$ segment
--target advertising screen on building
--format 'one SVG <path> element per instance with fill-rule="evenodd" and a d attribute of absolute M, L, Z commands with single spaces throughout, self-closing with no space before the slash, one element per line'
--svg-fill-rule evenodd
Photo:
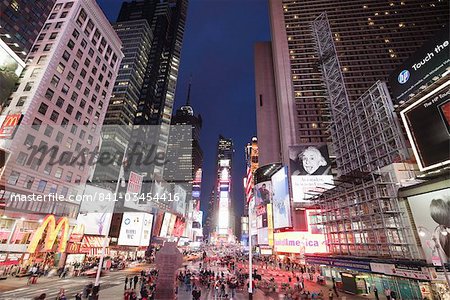
<path fill-rule="evenodd" d="M 162 237 L 167 237 L 170 223 L 171 221 L 172 214 L 165 212 L 164 215 L 159 236 Z"/>
<path fill-rule="evenodd" d="M 274 249 L 276 252 L 291 253 L 303 254 L 320 253 L 327 253 L 327 249 L 325 240 L 325 236 L 321 234 L 312 234 L 308 232 L 292 231 L 294 232 L 286 232 L 274 233 Z"/>
<path fill-rule="evenodd" d="M 289 194 L 288 181 L 288 168 L 284 167 L 272 176 L 273 204 L 273 215 L 274 229 L 283 228 L 292 226 L 291 217 L 291 206 Z"/>
<path fill-rule="evenodd" d="M 266 228 L 261 228 L 257 230 L 257 232 L 258 238 L 257 236 L 258 245 L 269 245 L 268 230 L 267 226 Z"/>
<path fill-rule="evenodd" d="M 403 110 L 400 114 L 413 149 L 420 170 L 424 171 L 445 165 L 450 164 L 450 92 L 450 81 L 447 82 L 441 86 L 439 90 L 430 95 L 419 100 Z"/>
<path fill-rule="evenodd" d="M 0 103 L 3 105 L 7 98 L 9 97 L 25 66 L 25 62 L 22 61 L 0 37 L 0 39 L 0 96 Z"/>
<path fill-rule="evenodd" d="M 256 206 L 262 205 L 266 205 L 270 203 L 271 203 L 272 193 L 272 186 L 271 181 L 264 181 L 266 182 L 261 182 L 255 185 L 254 189 L 255 189 Z"/>
<path fill-rule="evenodd" d="M 292 186 L 293 202 L 311 202 L 310 198 L 315 195 L 320 194 L 330 187 L 328 186 L 333 183 L 333 178 L 330 174 L 331 164 L 328 153 L 328 149 L 326 144 L 319 144 L 312 146 L 293 146 L 289 148 L 290 164 L 291 180 Z"/>
<path fill-rule="evenodd" d="M 433 235 L 436 237 L 441 249 L 441 256 L 444 262 L 449 263 L 450 261 L 450 188 L 445 189 L 408 197 L 409 205 L 411 209 L 418 234 L 428 263 L 432 263 L 435 265 L 440 265 L 439 253 L 437 251 L 433 239 Z M 438 226 L 442 227 L 434 231 Z"/>
<path fill-rule="evenodd" d="M 152 225 L 153 219 L 153 215 L 145 213 L 134 213 L 128 212 L 123 214 L 119 237 L 118 241 L 118 245 L 135 246 L 145 246 L 149 245 L 151 234 Z"/>
<path fill-rule="evenodd" d="M 179 216 L 177 216 L 174 227 L 172 234 L 172 235 L 176 237 L 180 237 L 182 236 L 185 229 L 185 219 Z"/>
<path fill-rule="evenodd" d="M 112 192 L 106 189 L 101 188 L 90 185 L 86 185 L 84 193 L 84 201 L 81 202 L 79 213 L 77 217 L 77 224 L 84 225 L 85 231 L 84 229 L 85 234 L 96 235 L 105 235 L 106 225 L 110 220 L 113 212 L 115 201 L 94 201 L 95 195 L 103 194 L 105 198 L 112 197 Z"/>
<path fill-rule="evenodd" d="M 175 225 L 175 221 L 176 223 L 177 216 L 172 214 L 171 217 L 169 224 L 167 235 L 168 236 L 173 236 L 173 232 Z"/>
<path fill-rule="evenodd" d="M 449 48 L 449 26 L 447 26 L 438 32 L 434 38 L 424 43 L 424 45 L 418 50 L 403 64 L 394 71 L 389 78 L 389 84 L 392 95 L 394 104 L 401 104 L 402 101 L 407 101 L 410 94 L 417 92 L 421 86 L 425 86 L 437 76 L 442 75 L 450 65 Z"/>

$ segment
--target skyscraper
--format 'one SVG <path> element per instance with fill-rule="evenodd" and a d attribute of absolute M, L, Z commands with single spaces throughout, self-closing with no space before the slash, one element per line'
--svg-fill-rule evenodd
<path fill-rule="evenodd" d="M 318 55 L 310 23 L 322 13 L 326 11 L 328 16 L 350 101 L 354 101 L 378 80 L 387 80 L 389 74 L 396 66 L 410 55 L 440 27 L 448 22 L 449 2 L 436 0 L 392 1 L 381 2 L 374 0 L 346 1 L 328 2 L 319 0 L 313 1 L 276 0 L 269 1 L 272 37 L 272 47 L 282 153 L 284 164 L 288 159 L 288 145 L 326 142 L 328 137 L 327 128 L 330 121 L 330 109 L 322 77 Z"/>
<path fill-rule="evenodd" d="M 232 140 L 224 137 L 220 134 L 217 146 L 217 176 L 215 188 L 215 201 L 213 205 L 213 215 L 214 221 L 213 236 L 211 237 L 212 241 L 217 243 L 222 242 L 232 242 L 234 233 L 233 231 L 234 223 L 234 219 L 232 199 L 231 193 L 232 189 L 232 182 L 231 177 L 232 165 L 234 150 Z"/>
<path fill-rule="evenodd" d="M 27 1 L 25 0 L 13 0 L 11 1 L 4 1 L 0 2 L 0 10 L 1 14 L 0 21 L 0 39 L 22 60 L 24 60 L 28 54 L 51 10 L 56 0 Z"/>
<path fill-rule="evenodd" d="M 65 217 L 72 221 L 77 217 L 80 202 L 78 196 L 82 195 L 89 175 L 90 167 L 87 157 L 98 147 L 101 127 L 122 56 L 121 42 L 95 0 L 58 0 L 46 21 L 27 59 L 26 69 L 22 74 L 16 90 L 11 96 L 10 102 L 1 115 L 1 130 L 0 147 L 6 156 L 6 164 L 1 173 L 1 194 L 4 218 L 17 221 L 9 229 L 28 233 L 20 241 L 10 240 L 10 244 L 28 244 L 31 233 L 39 226 L 38 221 L 48 214 Z M 46 197 L 52 197 L 58 201 L 39 201 Z M 20 201 L 24 197 L 33 197 L 26 202 Z"/>
<path fill-rule="evenodd" d="M 6 100 L 10 95 L 25 65 L 25 59 L 28 54 L 56 0 L 31 1 L 15 0 L 11 1 L 4 1 L 0 2 L 0 49 L 1 56 L 0 65 L 0 79 L 1 83 L 0 88 L 0 113 L 2 108 L 7 105 Z"/>

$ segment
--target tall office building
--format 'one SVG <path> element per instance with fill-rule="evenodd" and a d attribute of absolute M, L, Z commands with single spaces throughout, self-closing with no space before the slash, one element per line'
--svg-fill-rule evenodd
<path fill-rule="evenodd" d="M 319 0 L 308 1 L 288 0 L 269 1 L 272 37 L 272 48 L 280 130 L 280 136 L 283 162 L 287 164 L 289 145 L 327 142 L 328 136 L 327 130 L 330 120 L 330 106 L 327 99 L 326 90 L 322 77 L 319 58 L 311 26 L 312 21 L 322 13 L 327 12 L 339 60 L 341 64 L 345 85 L 350 101 L 354 101 L 378 80 L 386 81 L 391 71 L 411 54 L 443 25 L 448 23 L 449 2 L 440 0 L 386 1 L 367 0 L 330 2 Z"/>
<path fill-rule="evenodd" d="M 26 233 L 20 240 L 9 239 L 6 244 L 2 244 L 2 251 L 6 250 L 9 244 L 24 244 L 13 249 L 24 253 L 31 234 L 39 225 L 38 220 L 49 214 L 67 217 L 71 222 L 77 216 L 80 201 L 75 201 L 76 196 L 82 194 L 89 175 L 90 166 L 88 160 L 84 160 L 99 144 L 100 132 L 113 86 L 122 57 L 121 42 L 95 0 L 58 0 L 42 28 L 27 60 L 27 64 L 9 104 L 1 113 L 0 147 L 6 156 L 6 164 L 1 173 L 1 198 L 3 202 L 3 220 L 10 221 L 5 228 Z M 18 201 L 28 196 L 39 197 L 53 197 L 58 201 Z"/>
<path fill-rule="evenodd" d="M 171 149 L 180 149 L 182 139 L 177 139 L 176 135 L 170 135 L 168 149 L 168 159 L 175 162 L 177 169 L 171 168 L 165 170 L 164 175 L 165 180 L 173 181 L 174 180 L 182 180 L 185 182 L 189 182 L 193 180 L 198 170 L 202 167 L 203 157 L 203 152 L 200 146 L 200 134 L 202 126 L 202 118 L 200 114 L 196 116 L 190 102 L 191 83 L 189 84 L 186 104 L 177 109 L 175 115 L 172 116 L 171 125 L 174 125 L 174 129 L 178 134 L 180 130 L 189 130 L 188 134 L 190 137 L 189 141 L 190 146 L 185 154 L 186 155 L 176 155 L 176 151 L 173 151 L 173 155 L 171 155 Z M 183 176 L 179 176 L 181 172 Z"/>
<path fill-rule="evenodd" d="M 15 0 L 9 1 L 0 1 L 0 51 L 1 55 L 0 64 L 0 79 L 1 83 L 0 88 L 0 112 L 6 105 L 6 100 L 10 95 L 25 65 L 25 59 L 28 54 L 56 0 L 31 1 Z"/>
<path fill-rule="evenodd" d="M 113 25 L 114 30 L 122 41 L 124 57 L 119 68 L 118 75 L 114 85 L 113 92 L 104 121 L 102 145 L 101 151 L 107 151 L 111 153 L 118 152 L 124 152 L 127 147 L 139 103 L 139 97 L 143 82 L 143 76 L 148 64 L 153 35 L 148 22 L 144 19 L 139 20 L 119 22 Z M 107 164 L 109 165 L 98 165 L 93 176 L 93 182 L 98 185 L 114 190 L 116 185 L 120 170 L 117 165 Z"/>
<path fill-rule="evenodd" d="M 232 242 L 234 237 L 233 226 L 234 228 L 234 218 L 232 198 L 232 182 L 231 177 L 233 156 L 234 152 L 233 143 L 231 139 L 223 137 L 221 134 L 217 144 L 217 176 L 215 188 L 215 193 L 216 195 L 213 209 L 214 219 L 213 224 L 214 224 L 212 241 L 216 243 L 228 242 Z"/>
<path fill-rule="evenodd" d="M 51 10 L 56 0 L 27 1 L 25 0 L 12 0 L 10 1 L 4 1 L 0 2 L 0 39 L 22 60 L 24 60 L 28 54 Z"/>

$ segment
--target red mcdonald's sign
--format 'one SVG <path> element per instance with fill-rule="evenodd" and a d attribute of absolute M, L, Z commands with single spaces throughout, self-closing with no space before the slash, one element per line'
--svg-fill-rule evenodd
<path fill-rule="evenodd" d="M 16 114 L 10 114 L 6 116 L 0 128 L 0 138 L 5 139 L 11 139 L 15 133 L 16 127 L 20 123 L 22 116 L 22 114 L 18 113 Z"/>

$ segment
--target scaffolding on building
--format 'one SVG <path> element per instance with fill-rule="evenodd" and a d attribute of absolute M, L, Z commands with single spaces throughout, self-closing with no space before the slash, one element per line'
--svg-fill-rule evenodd
<path fill-rule="evenodd" d="M 312 24 L 324 80 L 327 88 L 332 117 L 330 132 L 338 170 L 338 184 L 316 196 L 314 200 L 322 212 L 317 216 L 318 224 L 323 225 L 327 239 L 330 253 L 337 255 L 386 258 L 396 259 L 417 257 L 412 244 L 408 238 L 406 212 L 400 206 L 397 198 L 398 186 L 394 175 L 387 171 L 381 171 L 382 167 L 405 160 L 407 156 L 406 145 L 385 83 L 378 81 L 356 101 L 350 103 L 346 92 L 344 79 L 326 13 L 322 13 Z"/>

